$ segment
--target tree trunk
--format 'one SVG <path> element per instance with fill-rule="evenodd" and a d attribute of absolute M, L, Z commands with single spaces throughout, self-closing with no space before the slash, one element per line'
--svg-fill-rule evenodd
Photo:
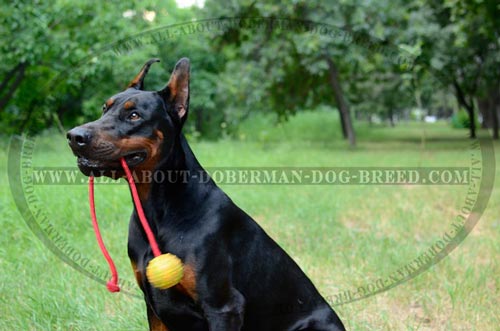
<path fill-rule="evenodd" d="M 346 139 L 348 138 L 348 132 L 347 134 L 346 124 L 339 107 L 339 115 L 341 126 L 343 138 Z"/>
<path fill-rule="evenodd" d="M 470 137 L 471 139 L 475 139 L 476 137 L 476 129 L 474 106 L 473 102 L 471 99 L 470 107 L 467 107 L 467 112 L 469 116 L 470 121 L 470 125 L 469 130 L 470 128 Z"/>
<path fill-rule="evenodd" d="M 195 118 L 195 130 L 200 133 L 203 132 L 203 110 L 202 108 L 198 108 L 194 110 Z"/>
<path fill-rule="evenodd" d="M 5 74 L 4 78 L 0 84 L 0 94 L 1 94 L 11 80 L 15 75 L 21 68 L 23 64 L 24 63 L 18 63 L 14 68 L 10 70 Z"/>
<path fill-rule="evenodd" d="M 495 105 L 495 106 L 491 108 L 492 114 L 492 123 L 493 135 L 493 139 L 498 140 L 499 138 L 499 121 L 498 117 L 499 117 L 498 113 L 500 112 L 500 107 Z"/>
<path fill-rule="evenodd" d="M 457 100 L 459 104 L 463 106 L 466 110 L 468 114 L 469 118 L 469 124 L 470 136 L 471 140 L 476 138 L 476 133 L 475 126 L 476 126 L 474 113 L 474 102 L 471 96 L 468 101 L 467 101 L 464 93 L 457 81 L 454 78 L 453 83 L 456 93 Z"/>
<path fill-rule="evenodd" d="M 482 119 L 481 128 L 485 129 L 494 127 L 493 126 L 492 120 L 493 121 L 491 109 L 491 108 L 495 106 L 491 104 L 490 99 L 491 101 L 490 95 L 485 96 L 487 97 L 482 98 L 478 98 L 477 102 L 478 104 L 478 108 L 482 116 Z"/>
<path fill-rule="evenodd" d="M 355 133 L 353 128 L 348 105 L 344 98 L 343 92 L 341 88 L 338 71 L 336 66 L 331 57 L 325 56 L 328 66 L 330 83 L 333 90 L 334 96 L 336 100 L 340 115 L 341 119 L 341 124 L 343 124 L 343 130 L 345 127 L 345 132 L 349 141 L 350 146 L 355 146 L 356 142 Z"/>
<path fill-rule="evenodd" d="M 500 101 L 500 89 L 496 88 L 490 95 L 490 107 L 492 123 L 493 135 L 493 139 L 498 140 L 499 138 L 499 123 Z"/>
<path fill-rule="evenodd" d="M 485 129 L 492 129 L 493 137 L 495 139 L 499 139 L 499 125 L 498 112 L 500 109 L 500 87 L 498 84 L 494 84 L 497 85 L 490 89 L 486 96 L 482 97 L 477 100 L 479 110 L 481 113 L 483 120 L 481 127 Z"/>
<path fill-rule="evenodd" d="M 24 78 L 25 76 L 26 63 L 22 63 L 17 70 L 15 78 L 13 82 L 7 90 L 6 94 L 0 99 L 0 111 L 1 111 L 5 108 L 12 97 L 14 93 Z M 3 82 L 2 84 L 5 89 L 7 84 L 10 79 L 8 80 Z"/>
<path fill-rule="evenodd" d="M 395 127 L 394 119 L 393 108 L 390 106 L 388 109 L 388 116 L 389 122 L 391 127 Z"/>

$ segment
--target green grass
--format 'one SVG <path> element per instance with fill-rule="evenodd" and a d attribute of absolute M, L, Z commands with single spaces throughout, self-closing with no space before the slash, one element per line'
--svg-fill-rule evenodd
<path fill-rule="evenodd" d="M 222 185 L 236 203 L 256 219 L 301 266 L 325 296 L 353 289 L 390 274 L 423 252 L 447 229 L 463 202 L 467 187 L 459 186 L 261 185 Z M 259 116 L 250 119 L 241 126 L 235 140 L 201 141 L 191 144 L 203 166 L 309 166 L 322 167 L 361 166 L 466 166 L 470 164 L 469 141 L 464 130 L 453 130 L 446 124 L 403 123 L 394 128 L 357 124 L 358 147 L 352 150 L 340 137 L 337 118 L 331 111 L 302 113 L 286 123 L 276 126 L 272 117 Z M 103 286 L 79 273 L 52 254 L 32 233 L 17 210 L 8 187 L 6 145 L 5 137 L 0 143 L 1 193 L 0 209 L 2 217 L 0 293 L 0 330 L 147 330 L 143 300 L 121 294 L 109 294 Z M 499 304 L 500 204 L 500 172 L 497 167 L 494 190 L 488 208 L 471 234 L 454 252 L 440 263 L 416 278 L 384 293 L 356 302 L 335 307 L 350 330 L 498 330 L 500 319 L 494 312 Z M 106 265 L 98 250 L 90 224 L 86 185 L 67 186 L 36 186 L 36 192 L 51 223 L 71 247 L 89 259 L 91 264 L 106 272 Z M 97 212 L 104 238 L 131 293 L 140 295 L 134 283 L 126 252 L 128 218 L 132 207 L 127 187 L 123 185 L 98 185 L 96 189 Z M 75 161 L 62 135 L 48 133 L 37 138 L 33 165 L 38 166 L 74 166 Z M 500 162 L 500 146 L 495 144 L 496 161 Z"/>

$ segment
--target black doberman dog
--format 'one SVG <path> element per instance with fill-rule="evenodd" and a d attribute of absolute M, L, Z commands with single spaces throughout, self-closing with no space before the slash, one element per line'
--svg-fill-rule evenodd
<path fill-rule="evenodd" d="M 211 180 L 200 181 L 200 176 L 169 176 L 169 180 L 147 180 L 153 178 L 166 178 L 156 174 L 176 171 L 191 174 L 206 174 L 194 155 L 181 131 L 188 113 L 189 99 L 189 60 L 185 58 L 178 61 L 166 87 L 159 91 L 144 91 L 144 78 L 155 58 L 147 62 L 125 90 L 108 99 L 104 105 L 102 118 L 72 129 L 67 135 L 69 143 L 78 160 L 78 166 L 85 175 L 108 176 L 117 179 L 125 176 L 119 161 L 123 156 L 135 174 L 139 195 L 149 222 L 162 252 L 169 252 L 178 256 L 184 263 L 184 275 L 180 283 L 166 290 L 155 289 L 145 278 L 145 269 L 153 254 L 135 209 L 131 217 L 129 228 L 128 251 L 137 281 L 144 294 L 150 330 L 190 331 L 203 330 L 222 331 L 235 330 L 270 331 L 293 330 L 345 330 L 341 321 L 300 268 L 264 231 L 252 218 L 234 204 L 228 196 Z"/>

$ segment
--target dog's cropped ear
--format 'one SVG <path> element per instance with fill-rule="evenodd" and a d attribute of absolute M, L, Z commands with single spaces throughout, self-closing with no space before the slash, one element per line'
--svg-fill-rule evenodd
<path fill-rule="evenodd" d="M 149 60 L 145 63 L 140 71 L 135 77 L 129 84 L 126 88 L 134 88 L 138 90 L 143 90 L 144 88 L 144 79 L 149 70 L 150 66 L 154 63 L 156 62 L 160 62 L 160 60 L 156 58 L 154 58 Z"/>
<path fill-rule="evenodd" d="M 189 89 L 190 67 L 190 62 L 188 58 L 182 58 L 177 63 L 165 88 L 158 92 L 164 100 L 167 105 L 170 105 L 177 114 L 182 123 L 186 120 L 189 104 Z"/>

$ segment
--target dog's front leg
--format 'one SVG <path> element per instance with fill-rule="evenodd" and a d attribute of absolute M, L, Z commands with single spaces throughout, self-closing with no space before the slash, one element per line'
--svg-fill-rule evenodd
<path fill-rule="evenodd" d="M 207 254 L 197 261 L 206 261 L 198 268 L 197 291 L 198 301 L 203 311 L 209 326 L 209 331 L 238 331 L 242 329 L 245 306 L 245 297 L 234 286 L 232 282 L 232 275 L 231 258 L 224 246 L 206 243 L 205 247 L 210 247 L 214 250 L 205 249 L 204 253 Z"/>
<path fill-rule="evenodd" d="M 220 296 L 220 292 L 215 296 L 207 298 L 202 304 L 203 309 L 208 322 L 210 331 L 240 331 L 243 324 L 243 322 L 245 301 L 243 295 L 234 288 L 229 288 L 226 296 Z"/>

